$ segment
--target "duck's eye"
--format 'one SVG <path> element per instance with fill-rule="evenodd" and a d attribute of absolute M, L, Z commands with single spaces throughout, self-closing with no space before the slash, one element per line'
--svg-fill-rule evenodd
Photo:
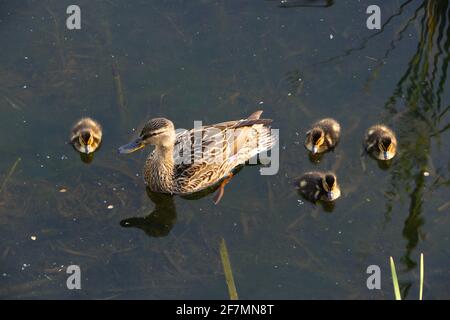
<path fill-rule="evenodd" d="M 161 133 L 162 132 L 148 132 L 144 133 L 145 132 L 141 133 L 141 137 L 144 141 L 145 140 L 149 138 L 157 135 Z"/>

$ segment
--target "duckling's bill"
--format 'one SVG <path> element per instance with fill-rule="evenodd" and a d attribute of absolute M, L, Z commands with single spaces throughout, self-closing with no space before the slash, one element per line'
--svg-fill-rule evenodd
<path fill-rule="evenodd" d="M 327 197 L 327 201 L 333 201 L 339 198 L 340 196 L 340 191 L 341 190 L 337 189 L 335 190 L 334 190 L 327 192 L 326 197 Z"/>
<path fill-rule="evenodd" d="M 319 149 L 319 146 L 315 145 L 312 145 L 312 151 L 311 149 L 312 153 L 313 154 L 317 154 Z"/>

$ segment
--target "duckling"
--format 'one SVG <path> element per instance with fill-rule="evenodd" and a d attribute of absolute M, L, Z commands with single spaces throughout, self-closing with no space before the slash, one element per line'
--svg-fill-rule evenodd
<path fill-rule="evenodd" d="M 94 120 L 90 118 L 82 118 L 73 126 L 70 139 L 71 143 L 77 151 L 85 154 L 89 154 L 94 152 L 99 146 L 101 142 L 102 136 L 102 129 L 99 123 Z"/>
<path fill-rule="evenodd" d="M 320 200 L 331 202 L 335 200 L 340 197 L 341 193 L 340 189 L 338 184 L 336 175 L 332 172 L 321 172 L 316 171 L 305 173 L 298 181 L 298 188 L 300 192 L 304 197 L 313 202 Z"/>
<path fill-rule="evenodd" d="M 392 159 L 395 155 L 397 150 L 397 141 L 395 133 L 391 129 L 384 125 L 374 125 L 367 130 L 364 141 L 364 146 L 366 151 L 377 159 L 382 160 L 388 160 Z"/>
<path fill-rule="evenodd" d="M 337 144 L 339 140 L 340 136 L 340 127 L 339 123 L 335 120 L 331 118 L 325 118 L 313 124 L 313 128 L 306 133 L 305 147 L 314 155 L 318 153 L 322 153 L 329 150 L 334 148 Z"/>

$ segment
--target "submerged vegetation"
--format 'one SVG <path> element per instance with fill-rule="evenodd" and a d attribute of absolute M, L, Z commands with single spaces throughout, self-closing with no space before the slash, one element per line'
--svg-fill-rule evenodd
<path fill-rule="evenodd" d="M 83 12 L 83 32 L 69 32 L 64 29 L 65 1 L 51 0 L 44 3 L 5 1 L 0 4 L 0 36 L 11 46 L 2 51 L 0 74 L 0 131 L 0 298 L 233 298 L 242 298 L 297 298 L 388 299 L 393 295 L 389 277 L 383 273 L 383 291 L 365 289 L 366 265 L 386 263 L 386 252 L 401 258 L 396 267 L 390 260 L 396 296 L 406 300 L 412 287 L 416 291 L 416 250 L 427 253 L 427 299 L 449 298 L 448 248 L 450 166 L 449 151 L 449 1 L 405 1 L 401 4 L 383 4 L 383 30 L 370 32 L 361 28 L 360 19 L 348 19 L 363 12 L 360 2 L 312 1 L 287 1 L 282 9 L 276 1 L 262 1 L 255 4 L 221 1 L 192 1 L 174 4 L 168 2 L 131 4 L 114 0 L 102 2 L 79 1 Z M 280 131 L 280 172 L 274 176 L 261 177 L 256 167 L 246 168 L 227 185 L 227 196 L 215 207 L 210 198 L 188 199 L 151 193 L 144 187 L 141 170 L 147 152 L 126 159 L 115 154 L 118 146 L 153 116 L 172 118 L 178 127 L 191 128 L 194 119 L 210 123 L 237 118 L 260 107 Z M 300 173 L 318 168 L 303 149 L 303 132 L 316 119 L 333 115 L 342 124 L 342 142 L 333 155 L 320 159 L 320 166 L 338 174 L 343 195 L 335 206 L 326 208 L 302 201 L 292 183 Z M 398 153 L 390 165 L 382 168 L 373 160 L 363 171 L 357 157 L 365 129 L 375 122 L 386 122 L 398 134 Z M 66 142 L 67 131 L 77 118 L 90 114 L 104 125 L 105 138 L 91 163 L 83 163 Z M 83 291 L 67 291 L 65 268 L 71 264 L 81 265 Z M 424 295 L 424 262 L 421 254 L 419 299 Z M 232 250 L 232 271 L 225 239 Z"/>

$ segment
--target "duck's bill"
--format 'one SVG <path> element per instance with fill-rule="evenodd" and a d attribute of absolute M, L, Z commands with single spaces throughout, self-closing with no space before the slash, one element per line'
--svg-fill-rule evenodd
<path fill-rule="evenodd" d="M 137 139 L 127 144 L 120 147 L 119 146 L 118 152 L 122 154 L 128 154 L 144 148 L 145 145 L 144 144 L 140 138 L 137 138 Z"/>

